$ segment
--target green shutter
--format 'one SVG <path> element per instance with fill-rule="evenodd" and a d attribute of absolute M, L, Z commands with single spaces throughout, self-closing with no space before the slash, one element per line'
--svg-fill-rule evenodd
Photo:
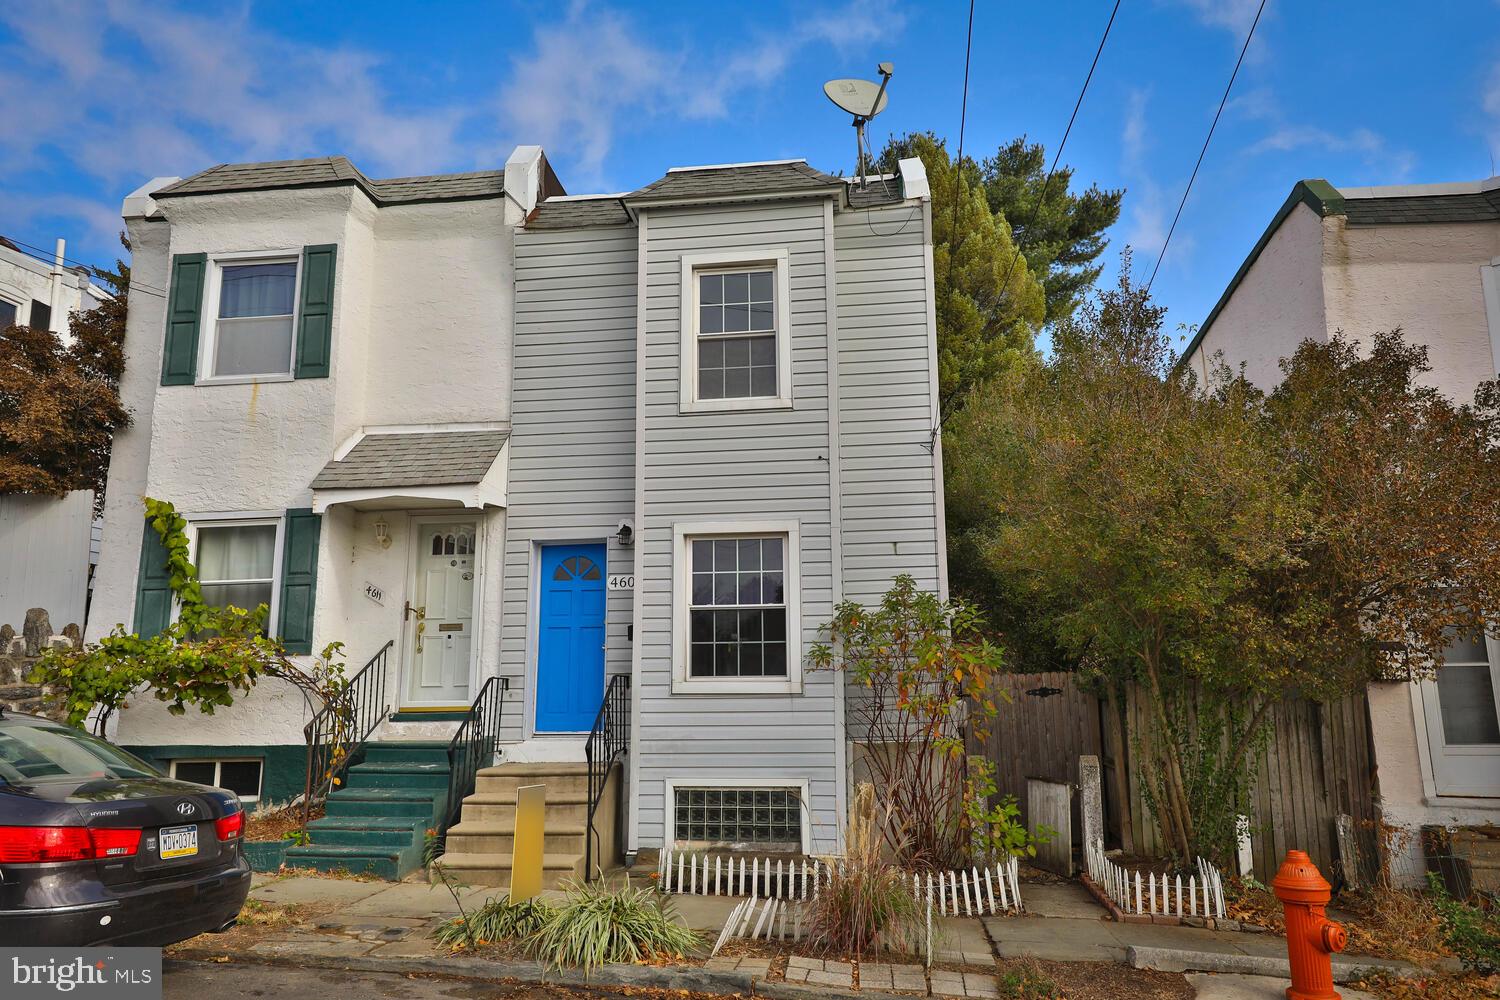
<path fill-rule="evenodd" d="M 330 373 L 331 324 L 333 307 L 336 245 L 304 246 L 299 315 L 298 319 L 295 372 L 295 378 L 327 378 Z"/>
<path fill-rule="evenodd" d="M 161 385 L 191 385 L 195 381 L 201 313 L 207 270 L 206 254 L 175 254 L 173 261 L 162 369 Z"/>
<path fill-rule="evenodd" d="M 305 654 L 312 652 L 313 624 L 321 516 L 308 509 L 293 509 L 286 512 L 279 607 L 279 636 L 287 652 Z"/>
<path fill-rule="evenodd" d="M 173 598 L 167 566 L 167 550 L 148 517 L 145 524 L 138 578 L 133 631 L 142 638 L 150 638 L 158 634 L 170 623 Z"/>

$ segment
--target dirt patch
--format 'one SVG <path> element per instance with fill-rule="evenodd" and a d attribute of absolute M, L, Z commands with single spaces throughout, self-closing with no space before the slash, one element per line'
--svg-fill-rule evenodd
<path fill-rule="evenodd" d="M 1342 893 L 1330 906 L 1330 916 L 1344 924 L 1349 933 L 1348 954 L 1395 958 L 1426 966 L 1453 954 L 1444 943 L 1441 920 L 1426 893 L 1383 889 Z M 1279 936 L 1285 936 L 1285 924 L 1282 906 L 1268 888 L 1233 878 L 1225 883 L 1226 909 L 1231 918 L 1260 926 Z"/>
<path fill-rule="evenodd" d="M 1435 976 L 1423 979 L 1400 979 L 1392 977 L 1374 978 L 1355 984 L 1358 988 L 1363 989 L 1384 1000 L 1491 1000 L 1500 995 L 1500 975 L 1480 976 L 1476 972 L 1456 975 Z"/>
<path fill-rule="evenodd" d="M 1018 1000 L 1172 1000 L 1191 1000 L 1196 994 L 1181 974 L 1142 970 L 1107 962 L 1056 962 L 1031 959 L 1022 959 L 997 963 L 997 973 L 1000 997 Z"/>
<path fill-rule="evenodd" d="M 241 951 L 269 936 L 299 931 L 313 932 L 319 919 L 333 910 L 333 906 L 322 904 L 279 904 L 253 899 L 248 899 L 238 915 L 238 923 L 231 930 L 218 934 L 202 934 L 164 949 L 167 955 L 182 951 Z"/>

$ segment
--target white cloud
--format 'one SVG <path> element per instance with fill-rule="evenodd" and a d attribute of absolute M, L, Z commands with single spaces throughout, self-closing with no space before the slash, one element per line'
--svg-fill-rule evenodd
<path fill-rule="evenodd" d="M 1287 124 L 1279 124 L 1270 133 L 1250 145 L 1246 151 L 1250 155 L 1272 152 L 1288 152 L 1298 150 L 1309 150 L 1326 154 L 1357 156 L 1372 178 L 1382 183 L 1397 183 L 1407 179 L 1416 165 L 1416 156 L 1411 151 L 1393 147 L 1379 134 L 1368 128 L 1358 127 L 1346 132 L 1336 132 L 1314 126 Z"/>
<path fill-rule="evenodd" d="M 630 17 L 601 5 L 575 0 L 560 22 L 537 27 L 530 52 L 512 61 L 509 75 L 499 90 L 497 110 L 508 140 L 539 143 L 570 160 L 569 175 L 575 186 L 598 185 L 606 176 L 605 164 L 620 132 L 640 128 L 654 120 L 673 117 L 688 121 L 721 119 L 732 113 L 733 103 L 781 78 L 793 61 L 811 47 L 828 46 L 841 51 L 865 46 L 900 33 L 905 19 L 889 0 L 860 3 L 847 0 L 841 7 L 800 11 L 794 25 L 773 27 L 735 48 L 664 42 L 643 29 Z"/>
<path fill-rule="evenodd" d="M 1261 0 L 1175 0 L 1181 5 L 1190 8 L 1196 15 L 1200 22 L 1208 26 L 1229 30 L 1238 37 L 1242 38 L 1253 23 Z"/>
<path fill-rule="evenodd" d="M 1147 275 L 1166 239 L 1170 221 L 1169 214 L 1175 211 L 1176 196 L 1165 190 L 1150 173 L 1146 162 L 1151 143 L 1147 119 L 1150 90 L 1136 87 L 1128 93 L 1121 135 L 1122 153 L 1122 169 L 1127 179 L 1129 195 L 1125 202 L 1125 242 L 1138 252 L 1138 263 L 1145 266 Z M 1192 236 L 1180 231 L 1173 235 L 1172 262 L 1181 263 L 1192 257 L 1196 244 Z"/>

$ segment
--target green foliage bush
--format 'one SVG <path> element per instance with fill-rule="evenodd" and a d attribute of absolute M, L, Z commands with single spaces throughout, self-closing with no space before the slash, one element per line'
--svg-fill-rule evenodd
<path fill-rule="evenodd" d="M 613 890 L 601 882 L 570 886 L 566 900 L 549 914 L 543 925 L 526 939 L 527 948 L 549 968 L 580 967 L 586 972 L 607 963 L 629 963 L 661 957 L 681 958 L 699 943 L 698 936 L 677 921 L 671 898 L 649 889 L 635 889 L 627 884 Z"/>
<path fill-rule="evenodd" d="M 1500 918 L 1464 901 L 1453 898 L 1446 890 L 1440 876 L 1435 872 L 1428 872 L 1428 880 L 1433 893 L 1433 901 L 1442 922 L 1444 941 L 1466 969 L 1484 975 L 1492 975 L 1500 971 Z"/>
<path fill-rule="evenodd" d="M 1001 970 L 997 978 L 1000 996 L 1009 1000 L 1059 1000 L 1063 995 L 1055 983 L 1031 960 L 1024 960 L 1017 964 Z"/>
<path fill-rule="evenodd" d="M 439 926 L 433 936 L 438 943 L 456 950 L 472 942 L 480 945 L 504 940 L 522 940 L 538 932 L 553 915 L 553 908 L 537 898 L 516 902 L 505 896 L 497 899 L 490 899 L 474 913 L 453 918 Z"/>

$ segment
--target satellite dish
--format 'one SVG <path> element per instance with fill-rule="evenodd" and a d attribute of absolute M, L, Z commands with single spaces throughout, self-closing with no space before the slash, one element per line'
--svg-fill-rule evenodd
<path fill-rule="evenodd" d="M 825 95 L 839 108 L 852 115 L 856 136 L 859 182 L 862 189 L 866 186 L 866 163 L 868 152 L 865 127 L 868 121 L 884 110 L 887 105 L 886 88 L 893 74 L 893 63 L 883 62 L 876 67 L 882 79 L 878 84 L 860 79 L 837 79 L 828 81 L 824 86 Z"/>
<path fill-rule="evenodd" d="M 884 81 L 880 84 L 861 79 L 835 79 L 824 84 L 824 92 L 833 103 L 843 110 L 857 117 L 872 118 L 885 109 L 889 99 L 884 94 Z"/>

